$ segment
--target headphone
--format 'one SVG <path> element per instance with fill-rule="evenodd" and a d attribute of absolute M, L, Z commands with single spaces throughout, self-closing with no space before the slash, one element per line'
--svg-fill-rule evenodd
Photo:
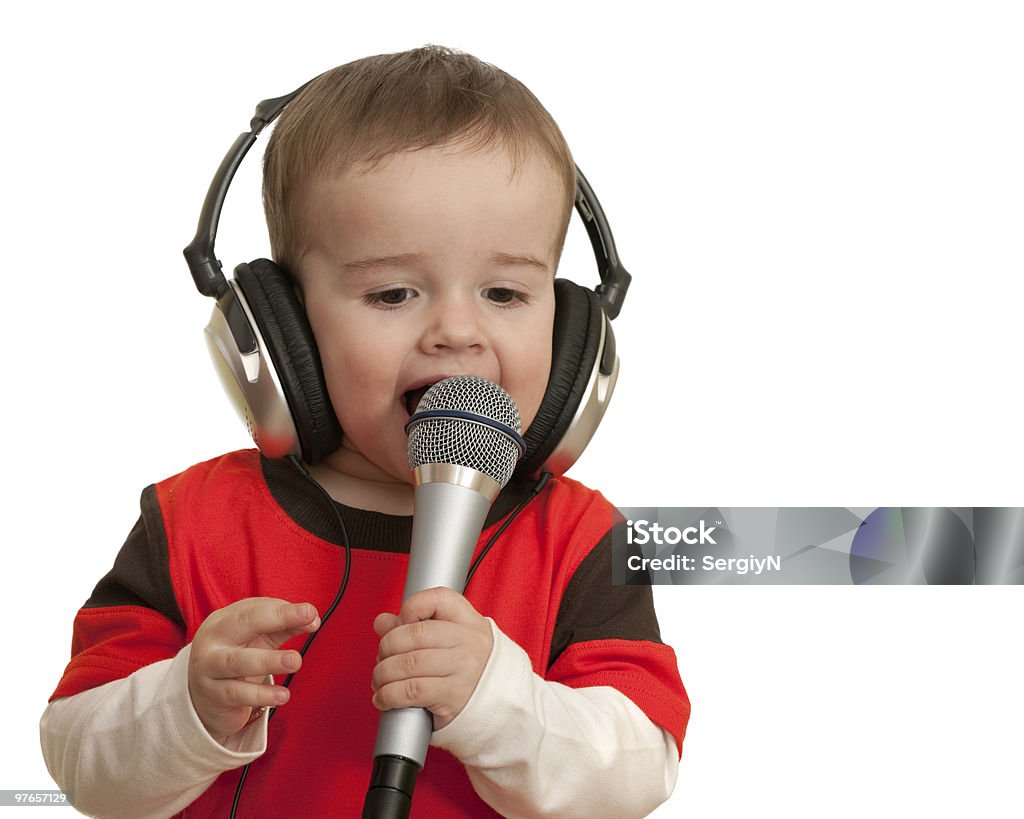
<path fill-rule="evenodd" d="M 328 394 L 315 339 L 289 274 L 269 259 L 259 259 L 236 266 L 234 280 L 227 281 L 213 250 L 221 211 L 233 175 L 261 132 L 309 83 L 288 95 L 259 102 L 249 130 L 240 134 L 223 159 L 211 183 L 201 211 L 196 236 L 183 251 L 198 292 L 217 301 L 204 335 L 220 379 L 259 449 L 272 459 L 293 455 L 312 465 L 340 447 L 343 434 Z M 620 310 L 632 277 L 619 262 L 606 215 L 579 168 L 575 207 L 584 222 L 596 258 L 601 282 L 592 290 L 560 277 L 554 281 L 556 303 L 551 374 L 538 413 L 525 434 L 526 451 L 515 472 L 526 477 L 545 471 L 561 475 L 573 465 L 588 444 L 603 417 L 618 376 L 619 365 L 611 323 Z"/>

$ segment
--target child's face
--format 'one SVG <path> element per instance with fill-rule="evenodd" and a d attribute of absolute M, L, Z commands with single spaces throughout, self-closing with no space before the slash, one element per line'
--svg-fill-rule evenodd
<path fill-rule="evenodd" d="M 337 178 L 318 180 L 308 195 L 309 247 L 296 270 L 322 359 L 329 392 L 347 443 L 392 477 L 410 482 L 404 425 L 428 385 L 452 375 L 471 374 L 499 383 L 515 400 L 526 428 L 535 416 L 545 390 L 550 369 L 554 304 L 553 281 L 564 223 L 563 193 L 558 175 L 542 157 L 529 157 L 513 173 L 510 156 L 501 148 L 470 152 L 457 145 L 400 153 L 368 171 L 356 166 Z"/>

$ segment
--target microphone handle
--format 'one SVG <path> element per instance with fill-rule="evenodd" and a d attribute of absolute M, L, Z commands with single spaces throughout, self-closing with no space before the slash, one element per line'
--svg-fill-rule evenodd
<path fill-rule="evenodd" d="M 421 590 L 442 586 L 462 592 L 474 550 L 492 501 L 475 489 L 448 482 L 422 483 L 415 488 L 412 542 L 403 600 Z M 381 715 L 374 750 L 373 773 L 364 804 L 362 819 L 408 819 L 416 777 L 423 766 L 433 728 L 432 714 L 424 708 L 404 708 L 387 711 Z"/>

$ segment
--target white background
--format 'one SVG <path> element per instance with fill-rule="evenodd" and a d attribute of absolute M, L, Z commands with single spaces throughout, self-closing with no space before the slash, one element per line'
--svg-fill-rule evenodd
<path fill-rule="evenodd" d="M 5 478 L 0 603 L 6 628 L 0 789 L 53 788 L 38 751 L 37 720 L 67 661 L 73 615 L 106 570 L 135 519 L 140 489 L 199 460 L 248 444 L 208 365 L 201 331 L 211 306 L 194 291 L 182 257 L 214 168 L 261 98 L 285 93 L 326 68 L 369 54 L 436 42 L 469 51 L 523 79 L 554 114 L 607 211 L 634 285 L 616 327 L 623 367 L 618 393 L 598 438 L 572 474 L 622 505 L 1023 505 L 1020 367 L 1024 253 L 1024 20 L 1017 4 L 976 2 L 742 3 L 629 4 L 387 4 L 382 12 L 356 11 L 348 3 L 128 4 L 41 3 L 3 16 L 3 322 Z M 658 588 L 663 637 L 674 647 L 694 707 L 675 794 L 658 816 L 1019 816 L 1024 709 L 1018 588 Z M 253 155 L 229 197 L 217 252 L 227 267 L 267 252 Z M 582 230 L 575 226 L 562 272 L 593 281 Z"/>

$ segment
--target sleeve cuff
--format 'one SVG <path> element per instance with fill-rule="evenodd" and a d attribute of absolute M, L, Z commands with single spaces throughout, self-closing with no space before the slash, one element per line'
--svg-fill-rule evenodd
<path fill-rule="evenodd" d="M 252 761 L 262 755 L 266 749 L 269 709 L 264 710 L 260 718 L 227 739 L 226 745 L 222 745 L 207 731 L 194 707 L 188 687 L 188 670 L 191 642 L 181 650 L 173 660 L 166 678 L 164 695 L 167 705 L 173 713 L 180 715 L 176 723 L 179 738 L 186 750 L 198 759 L 220 770 L 238 767 Z"/>
<path fill-rule="evenodd" d="M 646 815 L 669 796 L 674 785 L 678 763 L 673 735 L 651 721 L 637 705 L 615 688 L 604 686 L 574 688 L 535 676 L 527 654 L 492 622 L 493 649 L 477 686 L 463 710 L 447 726 L 434 732 L 430 743 L 452 753 L 465 765 L 474 789 L 494 809 L 505 816 L 608 817 Z"/>
<path fill-rule="evenodd" d="M 519 704 L 532 698 L 532 666 L 526 652 L 500 630 L 492 619 L 488 617 L 493 643 L 492 650 L 477 685 L 462 711 L 447 725 L 433 732 L 430 744 L 451 752 L 465 764 L 472 764 L 479 753 L 493 745 L 495 736 L 506 735 L 513 726 L 514 716 L 521 708 Z"/>

